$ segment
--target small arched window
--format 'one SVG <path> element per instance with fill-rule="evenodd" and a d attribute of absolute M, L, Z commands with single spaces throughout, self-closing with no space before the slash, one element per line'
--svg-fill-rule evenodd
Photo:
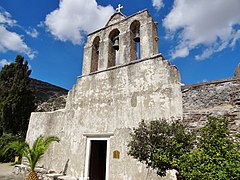
<path fill-rule="evenodd" d="M 130 30 L 131 34 L 130 32 L 131 46 L 131 60 L 141 59 L 139 58 L 141 58 L 140 39 L 140 22 L 136 20 L 135 21 L 134 20 L 130 26 Z"/>
<path fill-rule="evenodd" d="M 119 58 L 118 60 L 119 56 L 119 33 L 120 33 L 118 29 L 115 29 L 111 31 L 109 35 L 109 40 L 108 57 L 108 67 L 111 67 L 116 65 L 117 63 L 118 65 Z"/>
<path fill-rule="evenodd" d="M 99 53 L 99 47 L 100 39 L 98 35 L 96 38 L 95 36 L 95 38 L 92 45 L 92 51 L 91 66 L 91 72 L 94 72 L 98 70 Z"/>

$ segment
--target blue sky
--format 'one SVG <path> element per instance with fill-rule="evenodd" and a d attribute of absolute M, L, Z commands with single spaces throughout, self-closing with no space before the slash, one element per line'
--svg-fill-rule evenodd
<path fill-rule="evenodd" d="M 122 4 L 124 7 L 122 13 L 128 16 L 147 8 L 154 20 L 158 22 L 159 36 L 159 51 L 179 69 L 182 79 L 182 83 L 189 84 L 232 77 L 235 69 L 240 60 L 240 0 L 175 0 L 133 0 L 129 1 L 123 0 L 39 0 L 0 0 L 0 68 L 7 63 L 13 62 L 17 54 L 23 55 L 29 63 L 32 70 L 31 77 L 63 87 L 67 89 L 71 89 L 77 78 L 81 74 L 81 70 L 83 55 L 83 49 L 87 34 L 103 27 L 109 18 L 113 13 L 118 4 Z"/>

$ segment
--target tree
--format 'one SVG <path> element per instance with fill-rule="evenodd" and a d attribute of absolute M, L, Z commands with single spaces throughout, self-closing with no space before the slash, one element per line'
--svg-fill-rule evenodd
<path fill-rule="evenodd" d="M 18 141 L 12 142 L 5 147 L 4 150 L 3 154 L 12 149 L 20 153 L 22 156 L 27 158 L 31 171 L 28 176 L 27 179 L 32 180 L 38 180 L 37 173 L 35 172 L 35 168 L 37 163 L 43 156 L 47 150 L 50 144 L 51 144 L 55 141 L 59 142 L 60 140 L 58 137 L 54 136 L 49 136 L 45 137 L 43 136 L 39 136 L 34 142 L 31 149 L 28 143 L 23 141 Z"/>
<path fill-rule="evenodd" d="M 180 158 L 179 164 L 181 168 L 181 174 L 187 179 L 206 179 L 219 180 L 240 179 L 240 153 L 239 138 L 236 136 L 234 140 L 232 135 L 231 137 L 228 128 L 228 119 L 219 119 L 211 117 L 208 121 L 205 127 L 200 130 L 200 136 L 197 142 L 196 146 L 191 152 L 187 153 Z"/>
<path fill-rule="evenodd" d="M 131 134 L 131 140 L 128 145 L 129 149 L 128 154 L 132 156 L 141 162 L 145 163 L 147 166 L 157 170 L 158 175 L 162 176 L 166 176 L 166 170 L 174 169 L 179 171 L 178 160 L 182 155 L 190 151 L 193 147 L 193 143 L 194 135 L 189 131 L 185 127 L 179 120 L 169 123 L 165 120 L 155 120 L 148 123 L 142 121 L 137 128 L 135 128 Z"/>
<path fill-rule="evenodd" d="M 28 69 L 28 63 L 26 60 L 24 63 L 24 57 L 17 55 L 15 62 L 4 66 L 0 72 L 0 131 L 4 134 L 8 133 L 25 135 L 27 131 L 28 123 L 31 112 L 35 109 L 34 100 L 34 95 L 32 91 L 29 86 L 30 80 L 29 75 L 31 74 L 31 70 Z"/>

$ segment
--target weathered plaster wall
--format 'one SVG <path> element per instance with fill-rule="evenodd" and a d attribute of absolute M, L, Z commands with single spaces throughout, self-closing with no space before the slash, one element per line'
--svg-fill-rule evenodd
<path fill-rule="evenodd" d="M 147 169 L 143 165 L 127 155 L 127 145 L 129 138 L 130 129 L 137 126 L 142 119 L 149 120 L 163 118 L 182 118 L 182 99 L 181 88 L 179 83 L 180 77 L 177 69 L 164 60 L 160 54 L 149 59 L 145 59 L 118 66 L 91 74 L 79 77 L 77 83 L 69 93 L 65 109 L 46 113 L 32 113 L 27 136 L 27 141 L 31 142 L 40 134 L 56 135 L 61 138 L 61 142 L 53 144 L 42 162 L 46 168 L 52 168 L 61 171 L 64 167 L 65 163 L 69 159 L 67 174 L 72 175 L 77 177 L 84 176 L 84 170 L 86 150 L 87 134 L 94 134 L 97 136 L 111 134 L 110 141 L 109 180 L 131 179 L 135 180 L 144 177 L 148 174 L 147 179 L 159 179 L 155 173 L 147 172 Z M 120 159 L 113 159 L 112 154 L 114 150 L 120 151 Z"/>
<path fill-rule="evenodd" d="M 240 90 L 240 77 L 232 78 L 214 81 L 196 84 L 182 86 L 183 100 L 184 121 L 192 128 L 198 128 L 202 127 L 205 123 L 208 116 L 222 117 L 224 116 L 229 118 L 230 123 L 230 127 L 233 132 L 240 132 L 240 111 L 239 106 L 240 94 L 239 90 Z"/>
<path fill-rule="evenodd" d="M 169 65 L 166 60 L 162 60 L 161 56 L 156 57 L 158 58 L 140 61 L 136 61 L 124 66 L 117 67 L 91 75 L 80 77 L 76 85 L 69 94 L 66 106 L 66 110 L 71 109 L 81 112 L 83 117 L 87 119 L 93 119 L 94 121 L 87 123 L 93 128 L 97 128 L 94 130 L 101 132 L 108 131 L 112 129 L 124 127 L 131 127 L 136 124 L 136 120 L 147 119 L 155 119 L 159 117 L 164 117 L 168 118 L 177 116 L 181 117 L 182 108 L 181 105 L 181 93 L 179 90 L 179 77 L 177 69 L 174 67 Z M 101 125 L 106 124 L 106 125 L 100 127 L 95 123 L 100 120 Z M 83 112 L 82 113 L 83 108 L 88 110 Z"/>
<path fill-rule="evenodd" d="M 164 118 L 168 119 L 175 118 L 182 118 L 182 98 L 179 73 L 176 67 L 170 65 L 161 55 L 157 55 L 158 49 L 157 26 L 146 9 L 129 17 L 125 17 L 122 13 L 115 13 L 104 28 L 88 35 L 88 39 L 84 48 L 83 75 L 79 77 L 76 84 L 68 94 L 65 109 L 52 112 L 40 113 L 32 113 L 27 134 L 27 140 L 31 143 L 39 134 L 48 135 L 54 135 L 59 136 L 61 140 L 59 144 L 55 143 L 41 162 L 47 169 L 52 168 L 59 172 L 62 171 L 69 158 L 67 174 L 77 177 L 86 177 L 85 170 L 85 161 L 87 152 L 87 145 L 90 137 L 100 138 L 109 138 L 110 145 L 109 152 L 109 170 L 107 177 L 111 180 L 116 180 L 129 179 L 136 180 L 145 178 L 149 180 L 159 179 L 155 172 L 148 171 L 145 166 L 127 155 L 127 146 L 130 136 L 131 129 L 137 126 L 142 119 L 149 120 Z M 133 39 L 134 32 L 130 28 L 131 24 L 138 21 L 140 25 L 140 46 L 141 60 L 134 60 L 132 53 L 138 53 L 132 47 L 136 45 Z M 113 38 L 119 37 L 119 58 L 113 58 L 117 52 L 112 48 Z M 120 151 L 120 159 L 114 159 L 112 155 L 115 150 Z M 169 172 L 165 179 L 174 179 L 174 172 Z M 98 43 L 94 44 L 94 40 Z"/>

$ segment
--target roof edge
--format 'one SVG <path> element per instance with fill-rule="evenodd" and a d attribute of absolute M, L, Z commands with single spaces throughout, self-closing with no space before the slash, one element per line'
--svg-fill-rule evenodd
<path fill-rule="evenodd" d="M 125 15 L 121 13 L 123 15 L 126 17 L 125 19 L 121 20 L 116 23 L 112 24 L 108 26 L 103 27 L 99 29 L 88 34 L 87 36 L 89 36 L 98 32 L 109 27 L 113 26 L 118 23 L 121 22 L 122 22 L 134 16 L 142 13 L 146 11 L 150 16 L 148 9 L 147 11 L 147 8 L 144 9 L 136 13 L 129 16 L 125 16 Z M 111 16 L 106 24 L 108 23 L 111 18 L 114 14 L 119 13 L 117 12 L 115 13 Z"/>

